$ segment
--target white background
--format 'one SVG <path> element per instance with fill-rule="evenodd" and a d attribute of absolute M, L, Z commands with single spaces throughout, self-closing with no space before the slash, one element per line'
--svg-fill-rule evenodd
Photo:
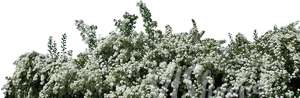
<path fill-rule="evenodd" d="M 114 26 L 113 19 L 118 19 L 126 10 L 130 13 L 134 13 L 139 15 L 136 5 L 137 0 L 84 0 L 80 1 L 72 0 L 51 0 L 47 1 L 39 0 L 1 0 L 0 3 L 0 72 L 0 88 L 6 83 L 5 76 L 11 76 L 14 71 L 15 65 L 12 64 L 20 55 L 26 52 L 35 51 L 45 54 L 47 51 L 47 45 L 48 37 L 52 36 L 59 41 L 61 33 L 67 33 L 68 37 L 68 47 L 76 53 L 84 50 L 86 46 L 82 42 L 78 31 L 76 31 L 74 24 L 74 19 L 83 19 L 86 23 L 98 25 L 99 30 L 98 31 L 99 36 L 105 36 L 109 32 L 114 30 Z M 200 30 L 207 30 L 205 37 L 208 37 L 218 39 L 228 39 L 228 33 L 232 33 L 235 34 L 239 32 L 245 34 L 248 38 L 252 38 L 253 30 L 256 29 L 260 33 L 272 29 L 274 25 L 282 26 L 295 21 L 300 20 L 300 0 L 240 0 L 180 0 L 144 0 L 152 13 L 153 19 L 158 21 L 159 28 L 163 29 L 166 24 L 170 24 L 175 32 L 188 32 L 192 26 L 191 19 L 195 19 Z M 137 30 L 142 30 L 142 24 L 138 23 Z M 0 98 L 4 97 L 1 90 L 0 94 Z M 137 21 L 141 23 L 141 18 Z"/>

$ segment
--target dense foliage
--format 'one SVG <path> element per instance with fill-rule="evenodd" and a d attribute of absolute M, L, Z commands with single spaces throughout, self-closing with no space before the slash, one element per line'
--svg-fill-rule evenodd
<path fill-rule="evenodd" d="M 202 38 L 204 31 L 199 30 L 194 20 L 192 20 L 191 31 L 182 33 L 173 33 L 171 26 L 167 25 L 164 32 L 157 29 L 157 22 L 151 19 L 151 14 L 149 10 L 143 2 L 139 2 L 137 5 L 143 19 L 145 31 L 139 32 L 134 30 L 138 16 L 127 12 L 123 16 L 123 18 L 115 21 L 116 30 L 112 32 L 106 37 L 96 38 L 96 34 L 97 26 L 85 24 L 82 20 L 76 20 L 75 24 L 80 33 L 84 42 L 88 45 L 88 49 L 72 59 L 72 51 L 66 49 L 66 44 L 67 36 L 63 33 L 61 43 L 61 50 L 59 51 L 56 43 L 51 36 L 48 43 L 49 54 L 42 54 L 35 52 L 26 53 L 22 55 L 15 62 L 16 70 L 12 76 L 7 78 L 8 82 L 4 87 L 6 98 L 85 98 L 124 97 L 135 98 L 140 97 L 163 98 L 170 97 L 175 98 L 179 97 L 204 98 L 212 97 L 223 98 L 239 98 L 250 97 L 254 98 L 267 97 L 291 97 L 300 96 L 300 74 L 299 70 L 300 64 L 300 30 L 296 27 L 298 23 L 292 23 L 284 27 L 276 27 L 260 36 L 254 30 L 254 41 L 247 40 L 242 34 L 238 34 L 234 37 L 230 35 L 231 40 L 227 46 L 223 45 L 225 41 L 206 38 Z"/>

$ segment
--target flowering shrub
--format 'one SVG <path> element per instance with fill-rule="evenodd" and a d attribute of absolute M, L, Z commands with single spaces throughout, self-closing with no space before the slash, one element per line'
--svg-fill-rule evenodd
<path fill-rule="evenodd" d="M 234 38 L 230 35 L 231 40 L 227 46 L 222 45 L 226 41 L 207 38 L 201 38 L 205 31 L 198 30 L 197 24 L 192 19 L 191 31 L 182 33 L 174 33 L 171 26 L 167 25 L 164 32 L 157 29 L 157 22 L 151 19 L 151 14 L 149 10 L 143 2 L 139 2 L 137 5 L 143 19 L 145 30 L 144 32 L 138 32 L 134 30 L 137 17 L 139 16 L 126 12 L 123 16 L 123 18 L 115 21 L 116 30 L 112 32 L 106 37 L 100 38 L 96 38 L 96 32 L 97 26 L 85 24 L 83 20 L 76 20 L 75 24 L 77 28 L 81 33 L 82 39 L 89 47 L 72 59 L 72 51 L 66 49 L 66 34 L 62 35 L 61 47 L 62 51 L 58 51 L 56 42 L 50 36 L 48 44 L 49 54 L 42 54 L 35 52 L 31 52 L 23 54 L 15 62 L 16 70 L 12 76 L 7 78 L 8 82 L 3 88 L 6 98 L 83 98 L 125 97 L 134 98 L 138 97 L 165 98 L 170 97 L 175 98 L 179 97 L 204 98 L 214 97 L 219 98 L 239 98 L 250 97 L 254 98 L 267 97 L 300 97 L 300 91 L 300 30 L 296 28 L 297 22 L 284 27 L 275 27 L 261 36 L 257 36 L 256 30 L 254 33 L 254 41 L 249 41 L 241 34 L 237 34 Z"/>

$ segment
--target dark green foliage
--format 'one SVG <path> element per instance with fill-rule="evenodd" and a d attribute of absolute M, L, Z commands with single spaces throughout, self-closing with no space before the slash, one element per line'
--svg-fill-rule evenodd
<path fill-rule="evenodd" d="M 53 42 L 53 38 L 54 37 L 50 36 L 48 42 L 48 51 L 51 57 L 53 58 L 57 58 L 58 54 L 57 49 L 57 44 L 54 40 Z"/>
<path fill-rule="evenodd" d="M 93 25 L 89 26 L 91 25 L 87 25 L 82 21 L 84 20 L 77 20 L 76 19 L 75 24 L 77 28 L 81 33 L 80 34 L 82 38 L 83 41 L 88 44 L 89 49 L 93 50 L 93 49 L 97 47 L 97 41 L 96 34 L 97 26 Z"/>
<path fill-rule="evenodd" d="M 66 52 L 67 46 L 66 48 L 67 45 L 66 44 L 67 36 L 65 32 L 62 36 L 61 41 L 61 46 L 63 54 L 67 53 Z"/>
<path fill-rule="evenodd" d="M 121 31 L 123 35 L 127 36 L 131 35 L 131 34 L 133 31 L 135 27 L 136 21 L 137 18 L 139 18 L 135 15 L 130 15 L 127 11 L 123 16 L 124 19 L 122 20 L 114 20 L 115 22 L 115 27 L 116 25 L 118 29 L 119 27 L 120 33 Z"/>
<path fill-rule="evenodd" d="M 154 37 L 154 33 L 156 33 L 155 27 L 156 29 L 157 25 L 157 22 L 152 20 L 150 11 L 146 6 L 146 4 L 141 1 L 137 3 L 137 5 L 139 8 L 140 13 L 143 19 L 144 24 L 143 26 L 145 27 L 145 31 L 149 36 L 150 39 L 153 39 Z"/>

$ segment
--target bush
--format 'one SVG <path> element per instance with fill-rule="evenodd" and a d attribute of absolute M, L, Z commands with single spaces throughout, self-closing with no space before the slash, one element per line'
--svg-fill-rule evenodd
<path fill-rule="evenodd" d="M 199 31 L 193 19 L 190 32 L 180 33 L 173 33 L 171 26 L 167 25 L 164 33 L 160 30 L 156 29 L 158 23 L 151 19 L 151 14 L 149 10 L 143 2 L 137 3 L 144 23 L 145 32 L 138 32 L 134 30 L 137 17 L 139 16 L 127 12 L 123 15 L 123 19 L 115 20 L 115 25 L 117 29 L 108 36 L 103 38 L 96 38 L 96 32 L 97 26 L 85 24 L 82 20 L 76 20 L 75 24 L 80 32 L 82 39 L 88 46 L 87 50 L 72 58 L 72 51 L 66 49 L 66 34 L 62 34 L 61 51 L 57 51 L 57 44 L 50 36 L 48 44 L 49 54 L 42 54 L 35 52 L 26 53 L 22 55 L 15 61 L 16 69 L 12 77 L 7 78 L 8 82 L 4 87 L 6 98 L 82 98 L 125 97 L 157 97 L 161 98 L 172 97 L 190 97 L 194 98 L 223 97 L 229 98 L 246 97 L 300 97 L 300 75 L 299 71 L 300 59 L 300 31 L 296 28 L 297 22 L 284 27 L 275 27 L 261 36 L 257 36 L 257 32 L 254 30 L 254 41 L 249 41 L 241 34 L 237 34 L 234 38 L 230 35 L 231 40 L 227 46 L 223 46 L 225 40 L 217 40 L 208 38 L 204 39 L 202 37 L 205 31 Z"/>

